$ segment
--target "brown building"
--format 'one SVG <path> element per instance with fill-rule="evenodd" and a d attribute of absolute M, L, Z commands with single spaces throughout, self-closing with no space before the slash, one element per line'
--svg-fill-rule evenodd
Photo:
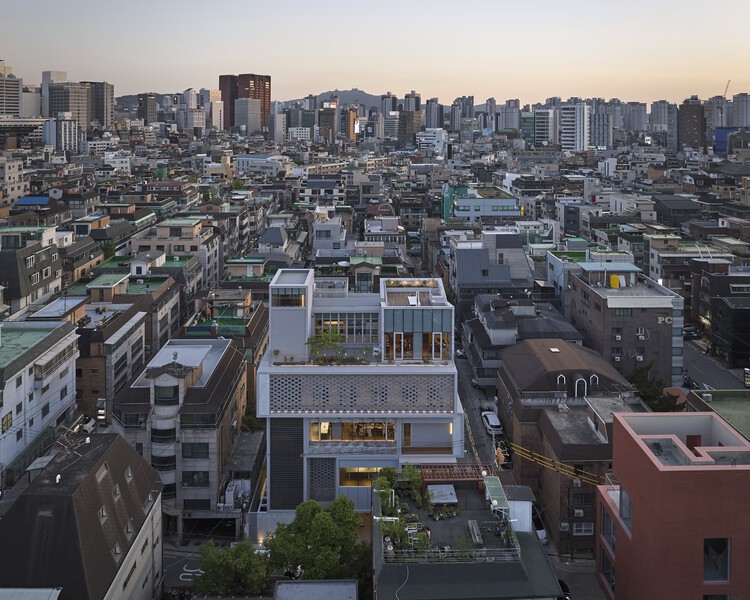
<path fill-rule="evenodd" d="M 271 75 L 242 74 L 240 75 L 219 75 L 219 88 L 221 92 L 221 98 L 224 103 L 224 129 L 228 130 L 235 125 L 235 99 L 247 98 L 259 100 L 261 104 L 261 124 L 266 129 L 270 112 L 271 94 Z"/>
<path fill-rule="evenodd" d="M 611 458 L 610 434 L 613 411 L 632 411 L 631 404 L 640 406 L 627 381 L 605 359 L 595 352 L 560 339 L 533 339 L 517 343 L 501 352 L 502 363 L 497 378 L 498 414 L 514 447 L 513 473 L 517 482 L 532 487 L 549 535 L 560 553 L 593 555 L 595 526 L 594 503 L 595 486 L 608 471 Z"/>
<path fill-rule="evenodd" d="M 607 598 L 642 600 L 673 598 L 734 599 L 745 598 L 750 587 L 750 519 L 746 517 L 747 495 L 750 485 L 750 443 L 714 413 L 689 412 L 685 413 L 615 415 L 613 430 L 613 465 L 615 485 L 600 485 L 597 490 L 598 530 L 596 538 L 598 578 Z"/>
<path fill-rule="evenodd" d="M 678 144 L 681 146 L 689 146 L 694 149 L 705 149 L 706 145 L 706 122 L 704 106 L 696 96 L 686 100 L 679 106 L 678 113 Z"/>

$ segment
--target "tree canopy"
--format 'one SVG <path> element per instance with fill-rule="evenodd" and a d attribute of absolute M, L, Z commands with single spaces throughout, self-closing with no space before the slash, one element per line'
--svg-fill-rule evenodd
<path fill-rule="evenodd" d="M 279 525 L 266 543 L 270 553 L 270 564 L 273 569 L 296 571 L 297 567 L 301 567 L 304 579 L 331 579 L 356 577 L 357 573 L 353 572 L 353 562 L 359 525 L 359 517 L 355 511 L 352 501 L 344 496 L 339 496 L 331 504 L 324 508 L 315 501 L 307 501 L 297 507 L 295 517 L 291 523 Z"/>
<path fill-rule="evenodd" d="M 217 548 L 212 540 L 201 546 L 201 556 L 200 565 L 204 573 L 196 579 L 196 589 L 200 594 L 223 596 L 236 596 L 259 595 L 265 591 L 268 573 L 268 561 L 266 556 L 257 552 L 250 541 L 243 541 L 230 548 Z"/>
<path fill-rule="evenodd" d="M 634 368 L 629 377 L 629 381 L 635 385 L 646 404 L 655 412 L 673 412 L 682 410 L 682 408 L 677 402 L 678 396 L 664 392 L 664 384 L 662 380 L 658 379 L 654 379 L 650 377 L 651 363 L 647 365 Z"/>

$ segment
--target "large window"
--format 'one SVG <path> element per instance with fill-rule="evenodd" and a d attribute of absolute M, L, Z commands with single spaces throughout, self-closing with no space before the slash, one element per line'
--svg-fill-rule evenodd
<path fill-rule="evenodd" d="M 272 306 L 277 307 L 305 307 L 305 297 L 304 288 L 271 288 L 271 296 Z"/>
<path fill-rule="evenodd" d="M 209 486 L 209 471 L 183 471 L 182 476 L 182 485 L 186 487 L 205 487 Z"/>
<path fill-rule="evenodd" d="M 632 511 L 631 500 L 628 494 L 624 489 L 620 488 L 619 516 L 623 523 L 629 531 L 632 531 Z"/>
<path fill-rule="evenodd" d="M 13 420 L 13 416 L 12 411 L 10 411 L 4 415 L 2 419 L 2 432 L 5 433 L 12 425 Z"/>
<path fill-rule="evenodd" d="M 185 459 L 205 459 L 209 457 L 209 443 L 182 443 L 182 457 Z"/>
<path fill-rule="evenodd" d="M 315 333 L 331 332 L 340 335 L 343 343 L 359 343 L 370 344 L 379 342 L 379 315 L 375 313 L 315 313 Z"/>
<path fill-rule="evenodd" d="M 612 591 L 615 592 L 615 569 L 610 560 L 606 552 L 602 549 L 601 556 L 601 573 L 604 580 L 609 586 Z"/>
<path fill-rule="evenodd" d="M 179 403 L 179 386 L 154 386 L 154 401 L 155 405 L 175 405 Z"/>
<path fill-rule="evenodd" d="M 594 531 L 594 522 L 574 522 L 573 525 L 573 536 L 588 536 L 593 535 Z"/>
<path fill-rule="evenodd" d="M 705 538 L 704 543 L 704 581 L 729 581 L 730 548 L 730 542 L 728 538 Z"/>
<path fill-rule="evenodd" d="M 381 469 L 378 467 L 352 467 L 348 468 L 339 468 L 339 486 L 371 487 L 372 483 Z"/>
<path fill-rule="evenodd" d="M 613 553 L 615 552 L 615 546 L 616 542 L 615 537 L 615 528 L 614 521 L 606 509 L 602 509 L 601 528 L 601 534 Z"/>
<path fill-rule="evenodd" d="M 315 421 L 310 424 L 310 440 L 325 442 L 352 442 L 395 441 L 395 422 L 345 422 Z"/>

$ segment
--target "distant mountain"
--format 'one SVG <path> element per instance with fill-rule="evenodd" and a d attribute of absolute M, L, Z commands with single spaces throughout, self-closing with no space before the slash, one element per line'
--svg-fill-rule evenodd
<path fill-rule="evenodd" d="M 380 95 L 373 95 L 361 90 L 355 88 L 348 90 L 334 90 L 323 92 L 317 95 L 318 101 L 328 100 L 333 95 L 338 95 L 340 105 L 364 104 L 368 108 L 375 107 L 379 109 L 380 105 Z M 127 108 L 134 108 L 138 106 L 138 96 L 134 94 L 121 96 L 116 98 L 116 102 Z M 172 94 L 159 94 L 155 94 L 158 106 L 161 106 L 163 97 Z M 287 105 L 302 100 L 302 98 L 284 101 L 283 103 Z"/>
<path fill-rule="evenodd" d="M 373 95 L 359 89 L 355 88 L 348 90 L 335 90 L 323 92 L 317 95 L 318 102 L 328 100 L 333 95 L 339 96 L 339 104 L 344 105 L 363 104 L 368 108 L 375 107 L 379 109 L 380 105 L 380 95 Z"/>

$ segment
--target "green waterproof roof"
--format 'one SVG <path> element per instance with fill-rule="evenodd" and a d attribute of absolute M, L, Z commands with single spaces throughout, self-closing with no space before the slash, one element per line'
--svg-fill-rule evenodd
<path fill-rule="evenodd" d="M 500 511 L 509 511 L 509 504 L 501 483 L 497 476 L 484 476 L 484 481 L 491 505 L 493 506 L 493 510 Z M 496 500 L 498 504 L 494 504 Z"/>

